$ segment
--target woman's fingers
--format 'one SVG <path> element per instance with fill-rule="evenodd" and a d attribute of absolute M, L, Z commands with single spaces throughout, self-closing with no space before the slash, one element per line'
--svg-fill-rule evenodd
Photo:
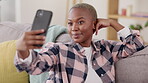
<path fill-rule="evenodd" d="M 108 19 L 97 19 L 96 32 L 96 36 L 98 34 L 98 30 L 100 30 L 102 28 L 109 27 L 110 25 L 110 20 Z"/>
<path fill-rule="evenodd" d="M 30 40 L 45 40 L 45 36 L 37 35 L 29 35 L 25 37 L 27 38 L 25 39 Z"/>
<path fill-rule="evenodd" d="M 36 35 L 39 34 L 44 33 L 44 30 L 35 30 L 33 31 L 25 32 L 21 38 L 19 38 L 16 44 L 17 46 L 17 50 L 24 50 L 35 49 L 39 49 L 42 48 L 34 45 L 43 45 L 45 42 L 45 36 L 40 35 Z"/>
<path fill-rule="evenodd" d="M 45 30 L 43 29 L 39 30 L 35 30 L 27 32 L 25 33 L 28 35 L 35 35 L 40 34 L 45 32 Z"/>
<path fill-rule="evenodd" d="M 41 49 L 43 47 L 33 46 L 28 46 L 28 49 Z"/>
<path fill-rule="evenodd" d="M 96 33 L 95 33 L 97 36 L 98 32 L 100 25 L 101 24 L 97 23 L 96 28 Z"/>
<path fill-rule="evenodd" d="M 41 40 L 29 40 L 31 41 L 27 41 L 26 44 L 29 45 L 41 45 L 45 43 L 45 41 Z"/>

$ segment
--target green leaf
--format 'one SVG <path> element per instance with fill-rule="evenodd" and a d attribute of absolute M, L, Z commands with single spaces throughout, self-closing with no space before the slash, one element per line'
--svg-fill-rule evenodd
<path fill-rule="evenodd" d="M 145 27 L 148 27 L 148 20 L 145 24 Z"/>
<path fill-rule="evenodd" d="M 130 25 L 130 27 L 129 25 L 130 29 L 133 29 L 134 31 L 135 27 L 134 25 Z"/>
<path fill-rule="evenodd" d="M 143 27 L 139 24 L 137 24 L 136 27 L 137 30 L 141 30 L 142 28 Z"/>

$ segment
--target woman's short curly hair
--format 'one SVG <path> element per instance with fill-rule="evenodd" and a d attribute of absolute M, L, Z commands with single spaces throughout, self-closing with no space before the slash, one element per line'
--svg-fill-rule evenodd
<path fill-rule="evenodd" d="M 75 4 L 70 10 L 76 8 L 80 8 L 87 9 L 90 13 L 91 14 L 93 19 L 96 20 L 97 18 L 97 13 L 95 9 L 92 5 L 85 3 L 77 3 L 79 4 Z"/>

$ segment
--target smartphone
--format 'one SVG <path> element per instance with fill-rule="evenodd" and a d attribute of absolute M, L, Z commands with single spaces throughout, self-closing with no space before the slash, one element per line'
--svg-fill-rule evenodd
<path fill-rule="evenodd" d="M 49 27 L 52 17 L 53 14 L 52 11 L 39 9 L 40 10 L 37 10 L 34 20 L 32 25 L 32 29 L 30 30 L 37 30 L 44 29 L 45 31 L 45 32 L 41 34 L 36 34 L 38 35 L 42 35 L 46 36 L 47 31 Z M 43 46 L 41 45 L 35 45 L 38 46 Z"/>

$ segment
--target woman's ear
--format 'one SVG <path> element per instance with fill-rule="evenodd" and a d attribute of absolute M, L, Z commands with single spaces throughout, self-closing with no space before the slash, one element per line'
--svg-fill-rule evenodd
<path fill-rule="evenodd" d="M 97 18 L 94 22 L 93 20 L 93 29 L 96 29 L 97 22 Z"/>
<path fill-rule="evenodd" d="M 98 22 L 98 19 L 96 19 L 94 23 L 95 24 L 95 28 Z"/>
<path fill-rule="evenodd" d="M 93 21 L 93 32 L 97 31 L 96 30 L 97 20 Z"/>
<path fill-rule="evenodd" d="M 98 30 L 97 23 L 98 25 L 98 20 L 97 18 L 94 22 L 94 27 L 93 25 L 94 31 L 93 29 L 94 33 L 96 33 L 96 36 L 98 34 Z"/>

